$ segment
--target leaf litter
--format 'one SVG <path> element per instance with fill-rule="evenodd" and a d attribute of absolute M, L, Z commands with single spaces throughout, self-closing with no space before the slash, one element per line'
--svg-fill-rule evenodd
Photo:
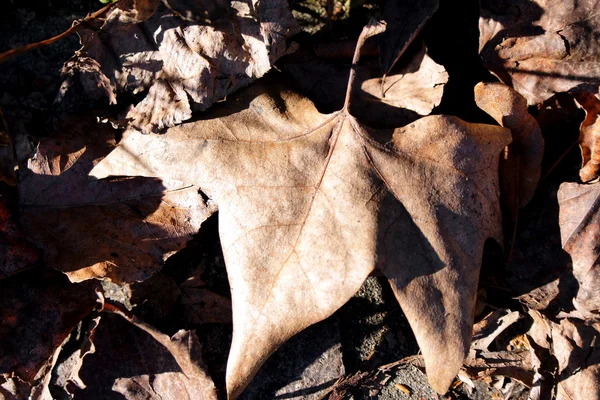
<path fill-rule="evenodd" d="M 121 137 L 90 115 L 66 118 L 48 138 L 26 128 L 10 137 L 17 152 L 3 152 L 3 162 L 17 153 L 19 203 L 7 203 L 3 226 L 16 231 L 24 260 L 8 261 L 9 273 L 3 276 L 2 371 L 0 390 L 4 396 L 50 398 L 59 390 L 67 396 L 105 397 L 117 391 L 127 398 L 216 396 L 193 330 L 164 334 L 121 309 L 105 304 L 113 315 L 93 310 L 93 279 L 103 279 L 102 290 L 123 290 L 130 309 L 137 313 L 152 291 L 165 300 L 161 318 L 171 318 L 175 308 L 184 306 L 185 324 L 228 323 L 229 299 L 206 288 L 202 280 L 179 284 L 158 273 L 167 257 L 182 249 L 209 216 L 219 209 L 220 234 L 231 287 L 234 333 L 227 374 L 228 395 L 238 396 L 269 355 L 295 333 L 333 313 L 349 299 L 375 268 L 386 274 L 421 346 L 423 356 L 404 361 L 423 367 L 437 392 L 474 391 L 482 381 L 510 398 L 518 381 L 531 388 L 529 397 L 598 398 L 597 347 L 597 207 L 595 110 L 593 106 L 598 89 L 591 66 L 594 52 L 582 53 L 596 20 L 582 17 L 594 4 L 575 4 L 569 17 L 557 6 L 534 1 L 528 10 L 517 0 L 510 2 L 484 2 L 480 24 L 483 56 L 490 67 L 507 85 L 483 83 L 475 88 L 476 103 L 503 127 L 465 122 L 443 114 L 422 118 L 440 104 L 447 75 L 418 42 L 384 82 L 373 64 L 353 65 L 357 85 L 345 85 L 348 67 L 316 77 L 306 59 L 297 62 L 296 70 L 304 68 L 305 91 L 318 90 L 314 100 L 327 102 L 323 84 L 331 86 L 330 114 L 320 114 L 308 100 L 281 84 L 284 75 L 274 74 L 245 90 L 236 91 L 267 72 L 275 60 L 289 51 L 284 39 L 297 30 L 286 6 L 272 10 L 285 18 L 270 18 L 264 8 L 240 2 L 191 5 L 172 1 L 123 1 L 106 15 L 91 20 L 94 30 L 80 30 L 85 48 L 64 66 L 66 79 L 57 98 L 66 103 L 81 84 L 89 98 L 107 97 L 110 102 L 131 102 L 125 93 L 140 93 L 138 105 L 126 111 L 130 129 Z M 580 127 L 583 156 L 581 179 L 589 184 L 562 183 L 549 222 L 556 222 L 564 253 L 551 263 L 534 266 L 547 279 L 527 286 L 512 276 L 507 290 L 527 309 L 497 310 L 474 325 L 477 279 L 487 237 L 502 241 L 501 207 L 515 225 L 515 241 L 539 229 L 528 220 L 517 224 L 517 214 L 528 214 L 536 202 L 544 146 L 539 127 L 518 92 L 532 105 L 562 91 L 572 91 L 588 115 Z M 219 66 L 200 82 L 219 94 L 196 99 L 199 88 L 185 84 L 184 64 L 175 64 L 176 75 L 167 69 L 139 71 L 144 60 L 166 62 L 178 51 L 167 33 L 143 37 L 152 47 L 145 53 L 116 51 L 115 60 L 92 48 L 128 46 L 125 36 L 160 19 L 187 41 L 201 33 L 232 25 L 244 13 L 244 25 L 263 36 L 250 36 L 235 30 L 223 47 L 238 55 L 215 57 L 251 67 L 228 75 Z M 15 339 L 15 332 L 33 333 L 48 330 L 44 343 L 26 363 Z M 54 276 L 34 289 L 26 289 L 36 273 L 37 248 L 43 251 L 43 263 L 65 273 L 74 284 Z M 126 349 L 120 337 L 128 337 L 147 351 L 122 354 L 134 370 L 127 371 L 104 364 Z M 411 28 L 402 34 L 397 46 L 383 38 L 378 42 L 382 53 L 401 55 L 417 34 Z M 63 323 L 54 327 L 36 317 L 32 320 L 38 331 L 25 326 L 21 314 L 37 308 Z M 406 11 L 420 29 L 438 6 L 432 1 L 427 11 Z M 228 99 L 194 121 L 153 134 L 180 123 L 229 94 Z M 144 358 L 174 361 L 164 370 L 149 367 Z M 345 381 L 348 390 L 373 377 L 369 372 Z M 536 57 L 553 60 L 538 63 L 539 74 L 520 68 Z M 563 15 L 567 28 L 551 25 L 551 15 Z M 581 79 L 550 78 L 566 71 L 580 73 Z M 390 379 L 370 379 L 373 394 Z M 57 296 L 64 287 L 69 294 L 44 306 L 42 299 Z M 239 57 L 249 46 L 259 58 Z M 546 53 L 551 47 L 567 53 L 566 57 Z M 281 64 L 289 72 L 294 54 Z M 580 31 L 586 33 L 580 43 L 571 41 Z M 219 89 L 215 74 L 229 82 Z M 496 41 L 505 40 L 498 59 Z M 185 51 L 178 61 L 197 57 Z M 90 174 L 110 180 L 88 180 Z M 91 378 L 98 369 L 108 374 Z M 9 215 L 19 216 L 17 228 Z"/>

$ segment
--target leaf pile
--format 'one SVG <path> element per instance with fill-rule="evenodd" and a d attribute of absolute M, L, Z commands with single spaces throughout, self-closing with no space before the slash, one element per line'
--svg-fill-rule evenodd
<path fill-rule="evenodd" d="M 4 95 L 0 144 L 0 328 L 0 396 L 4 398 L 74 398 L 181 399 L 254 398 L 248 387 L 270 356 L 295 335 L 333 315 L 358 292 L 370 274 L 384 275 L 412 330 L 421 354 L 367 371 L 352 371 L 337 382 L 312 383 L 307 393 L 341 399 L 361 390 L 375 396 L 407 362 L 424 370 L 433 391 L 475 397 L 482 386 L 505 398 L 599 399 L 600 237 L 597 118 L 600 101 L 593 39 L 600 29 L 593 2 L 483 1 L 479 11 L 480 55 L 495 76 L 470 86 L 453 78 L 451 66 L 462 61 L 445 59 L 431 33 L 451 4 L 435 1 L 390 1 L 380 10 L 383 20 L 357 18 L 361 12 L 376 14 L 376 4 L 347 5 L 352 19 L 331 24 L 333 32 L 351 23 L 365 25 L 356 42 L 303 33 L 293 45 L 286 39 L 299 32 L 300 2 L 292 15 L 287 1 L 244 1 L 120 0 L 105 13 L 85 19 L 77 29 L 83 47 L 62 67 L 63 82 L 53 82 L 56 110 L 31 107 L 32 97 Z M 582 149 L 581 166 L 569 159 L 569 148 L 554 137 L 547 115 L 566 116 L 578 121 L 568 133 Z M 461 116 L 443 114 L 458 88 L 471 99 Z M 228 285 L 209 266 L 219 264 L 221 247 Z M 204 231 L 218 213 L 218 237 L 207 238 Z M 231 344 L 225 333 L 232 323 Z M 410 387 L 395 386 L 410 396 Z M 71 104 L 81 113 L 66 112 Z"/>

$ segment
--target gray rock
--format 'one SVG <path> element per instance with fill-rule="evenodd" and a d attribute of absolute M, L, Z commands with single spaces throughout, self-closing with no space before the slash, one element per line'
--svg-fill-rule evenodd
<path fill-rule="evenodd" d="M 312 326 L 291 339 L 286 343 L 268 360 L 240 398 L 240 400 L 284 399 L 288 400 L 297 399 L 315 400 L 320 398 L 330 386 L 334 384 L 338 378 L 345 374 L 340 339 L 340 331 L 336 315 Z"/>

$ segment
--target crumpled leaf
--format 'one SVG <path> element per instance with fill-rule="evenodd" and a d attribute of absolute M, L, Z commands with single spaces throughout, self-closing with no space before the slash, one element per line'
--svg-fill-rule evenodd
<path fill-rule="evenodd" d="M 386 2 L 383 18 L 386 22 L 387 26 L 386 30 L 379 37 L 380 62 L 383 73 L 382 83 L 386 81 L 386 77 L 408 46 L 418 34 L 426 23 L 437 10 L 439 6 L 439 0 L 423 0 L 419 1 L 405 0 L 390 0 Z M 381 90 L 382 85 L 378 86 Z"/>
<path fill-rule="evenodd" d="M 580 127 L 580 136 L 579 140 L 582 156 L 582 167 L 579 174 L 582 181 L 587 182 L 594 180 L 600 176 L 600 121 L 597 119 L 600 112 L 600 100 L 596 94 L 586 92 L 577 94 L 576 98 L 577 102 L 585 109 L 586 116 Z"/>
<path fill-rule="evenodd" d="M 144 280 L 160 269 L 163 261 L 172 253 L 184 247 L 193 234 L 197 232 L 202 222 L 215 211 L 214 205 L 207 205 L 198 195 L 196 186 L 176 181 L 159 181 L 155 179 L 118 179 L 108 182 L 92 182 L 87 175 L 94 165 L 115 147 L 114 132 L 108 125 L 97 124 L 89 116 L 64 121 L 64 125 L 54 137 L 41 139 L 34 156 L 21 166 L 22 175 L 19 187 L 22 226 L 30 239 L 44 251 L 44 258 L 47 264 L 63 272 L 74 282 L 95 278 L 105 278 L 120 282 L 130 282 Z M 92 130 L 94 135 L 85 135 Z"/>
<path fill-rule="evenodd" d="M 259 1 L 251 0 L 242 1 L 192 2 L 169 0 L 166 5 L 161 2 L 155 12 L 143 23 L 131 23 L 141 17 L 129 15 L 135 8 L 115 8 L 108 15 L 89 22 L 90 28 L 78 30 L 83 47 L 67 65 L 63 72 L 67 82 L 61 88 L 59 100 L 65 97 L 80 71 L 86 74 L 85 79 L 89 81 L 91 71 L 95 71 L 97 86 L 103 88 L 111 103 L 116 102 L 115 92 L 137 93 L 148 90 L 148 94 L 126 116 L 132 125 L 145 132 L 156 132 L 190 118 L 192 111 L 204 110 L 214 103 L 265 74 L 274 62 L 286 52 L 285 39 L 297 31 L 298 27 L 289 10 L 286 0 Z M 151 12 L 151 8 L 143 12 L 144 16 Z M 145 2 L 151 6 L 156 2 Z"/>
<path fill-rule="evenodd" d="M 525 206 L 531 199 L 535 193 L 541 172 L 541 164 L 544 152 L 544 140 L 539 126 L 534 117 L 528 113 L 525 99 L 513 89 L 501 83 L 482 83 L 475 86 L 475 100 L 478 106 L 495 119 L 500 125 L 511 129 L 513 140 L 504 153 L 500 163 L 502 192 L 509 210 L 516 216 L 517 210 Z"/>
<path fill-rule="evenodd" d="M 479 23 L 480 37 L 479 51 L 489 69 L 504 82 L 513 87 L 526 98 L 529 105 L 540 103 L 557 93 L 571 91 L 589 90 L 596 92 L 600 83 L 600 49 L 597 45 L 600 15 L 596 12 L 600 3 L 596 0 L 585 1 L 571 0 L 558 1 L 536 0 L 484 0 L 481 5 L 481 15 Z"/>
<path fill-rule="evenodd" d="M 194 324 L 209 323 L 231 323 L 231 300 L 223 296 L 203 288 L 183 286 L 181 289 L 182 291 L 181 302 L 184 308 L 187 321 Z"/>
<path fill-rule="evenodd" d="M 0 374 L 6 373 L 13 374 L 28 383 L 40 378 L 42 367 L 84 316 L 90 313 L 96 304 L 96 296 L 94 292 L 95 283 L 89 282 L 75 285 L 70 283 L 59 273 L 50 270 L 45 273 L 38 271 L 27 272 L 0 281 Z"/>
<path fill-rule="evenodd" d="M 469 348 L 478 276 L 485 239 L 501 237 L 497 176 L 498 153 L 511 139 L 505 128 L 464 122 L 456 117 L 432 116 L 395 131 L 390 139 L 387 131 L 377 131 L 362 126 L 348 111 L 349 97 L 343 110 L 329 115 L 320 114 L 309 100 L 267 82 L 266 88 L 255 86 L 244 92 L 203 120 L 171 129 L 164 135 L 146 135 L 129 130 L 120 145 L 90 172 L 92 177 L 101 178 L 115 175 L 156 177 L 194 182 L 219 205 L 220 236 L 232 292 L 234 330 L 227 371 L 228 396 L 236 398 L 269 355 L 282 343 L 306 327 L 328 317 L 356 293 L 367 276 L 377 267 L 388 277 L 422 349 L 432 388 L 444 394 L 458 371 Z M 382 28 L 370 24 L 361 35 L 360 41 Z"/>
<path fill-rule="evenodd" d="M 117 392 L 129 400 L 138 399 L 217 399 L 216 389 L 207 372 L 201 357 L 201 346 L 195 333 L 190 331 L 181 330 L 170 337 L 151 326 L 107 303 L 104 309 L 120 316 L 111 315 L 103 316 L 91 339 L 96 351 L 85 356 L 79 374 L 81 380 L 84 384 L 83 390 L 75 391 L 76 398 L 106 398 Z"/>
<path fill-rule="evenodd" d="M 14 220 L 4 199 L 0 195 L 0 280 L 8 277 L 33 266 L 38 260 L 40 256 L 39 250 L 32 245 L 25 237 L 23 233 Z"/>
<path fill-rule="evenodd" d="M 576 313 L 570 315 L 589 321 L 600 321 L 600 295 L 598 291 L 600 284 L 600 254 L 598 246 L 600 242 L 600 183 L 584 185 L 573 183 L 563 183 L 558 191 L 559 213 L 559 221 L 563 248 L 572 258 L 572 274 L 578 284 L 578 289 L 573 300 L 573 305 Z"/>
<path fill-rule="evenodd" d="M 564 318 L 557 323 L 547 318 L 535 311 L 529 311 L 533 319 L 533 324 L 529 332 L 531 338 L 533 357 L 538 359 L 537 370 L 538 382 L 534 381 L 534 385 L 531 396 L 533 400 L 548 398 L 551 392 L 556 393 L 556 398 L 562 400 L 570 400 L 583 398 L 593 400 L 600 399 L 600 345 L 596 339 L 600 333 L 598 324 L 590 325 L 576 319 Z"/>

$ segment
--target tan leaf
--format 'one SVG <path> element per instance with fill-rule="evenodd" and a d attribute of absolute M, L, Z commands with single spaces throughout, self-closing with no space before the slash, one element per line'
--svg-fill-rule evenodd
<path fill-rule="evenodd" d="M 600 183 L 584 185 L 573 183 L 563 183 L 558 191 L 559 213 L 559 223 L 563 248 L 572 258 L 572 274 L 578 284 L 578 288 L 573 303 L 579 318 L 587 320 L 600 321 L 600 296 L 597 291 L 600 286 L 600 255 L 598 245 L 600 241 Z"/>
<path fill-rule="evenodd" d="M 536 0 L 490 0 L 482 3 L 481 17 L 479 22 L 480 38 L 479 50 L 489 69 L 493 72 L 504 82 L 514 87 L 531 105 L 540 103 L 557 93 L 585 89 L 596 91 L 600 82 L 600 49 L 597 45 L 600 15 L 596 12 L 600 3 L 596 0 L 585 1 L 571 0 L 558 1 Z"/>
<path fill-rule="evenodd" d="M 514 219 L 518 210 L 526 205 L 534 195 L 540 176 L 542 159 L 544 151 L 544 140 L 539 126 L 534 117 L 528 114 L 526 100 L 513 89 L 501 83 L 479 83 L 475 88 L 475 100 L 478 106 L 495 119 L 500 125 L 511 129 L 513 141 L 506 149 L 500 163 L 501 169 L 501 183 L 503 198 Z"/>
<path fill-rule="evenodd" d="M 115 147 L 114 132 L 109 126 L 98 124 L 91 118 L 86 116 L 63 121 L 63 126 L 54 137 L 41 139 L 35 155 L 21 167 L 22 174 L 19 188 L 23 227 L 32 241 L 44 250 L 44 258 L 47 264 L 67 274 L 72 282 L 95 278 L 106 278 L 119 282 L 130 282 L 144 280 L 160 269 L 163 261 L 172 253 L 181 249 L 215 208 L 204 203 L 195 186 L 175 181 L 159 181 L 155 179 L 119 179 L 109 182 L 93 182 L 86 177 L 92 166 Z M 95 135 L 87 135 L 92 130 Z"/>
<path fill-rule="evenodd" d="M 95 325 L 91 326 L 81 352 L 74 354 L 73 376 L 78 387 L 72 387 L 72 394 L 77 398 L 110 398 L 116 391 L 129 400 L 146 399 L 168 399 L 191 400 L 200 399 L 213 400 L 217 399 L 215 386 L 207 372 L 201 357 L 201 346 L 194 332 L 181 330 L 170 337 L 135 317 L 109 304 L 105 304 L 105 310 L 118 315 L 103 315 Z M 68 372 L 68 366 L 63 364 Z"/>
<path fill-rule="evenodd" d="M 583 92 L 576 95 L 576 101 L 585 109 L 586 116 L 580 127 L 580 135 L 579 140 L 582 156 L 582 167 L 579 174 L 582 181 L 587 182 L 594 180 L 600 176 L 600 122 L 598 118 L 600 111 L 600 100 L 597 95 L 589 92 Z"/>
<path fill-rule="evenodd" d="M 436 63 L 427 55 L 424 45 L 400 72 L 386 77 L 384 84 L 384 79 L 379 77 L 367 79 L 360 85 L 363 93 L 359 95 L 361 99 L 356 108 L 363 108 L 362 114 L 373 113 L 375 107 L 384 108 L 378 103 L 413 111 L 420 115 L 429 115 L 435 106 L 440 105 L 445 85 L 448 80 L 448 74 L 443 66 Z M 377 112 L 378 118 L 389 119 L 388 115 Z M 376 102 L 375 106 L 368 107 L 374 101 Z"/>
<path fill-rule="evenodd" d="M 227 370 L 227 387 L 230 398 L 237 397 L 273 350 L 296 333 L 332 314 L 356 293 L 367 276 L 377 267 L 389 278 L 397 298 L 409 320 L 421 347 L 432 387 L 443 394 L 450 386 L 469 348 L 478 275 L 484 242 L 488 237 L 501 238 L 497 169 L 499 152 L 511 139 L 506 128 L 464 122 L 456 117 L 430 116 L 394 131 L 392 137 L 363 126 L 345 109 L 328 115 L 320 114 L 308 100 L 271 82 L 239 93 L 204 120 L 169 129 L 165 135 L 145 135 L 131 130 L 119 146 L 90 172 L 94 178 L 116 175 L 153 177 L 194 182 L 219 205 L 219 230 L 232 293 L 234 331 Z"/>
<path fill-rule="evenodd" d="M 148 89 L 148 95 L 126 115 L 132 125 L 146 132 L 157 131 L 189 119 L 193 110 L 203 110 L 232 92 L 247 85 L 270 70 L 271 65 L 286 52 L 285 39 L 297 31 L 298 27 L 288 8 L 287 1 L 275 0 L 264 2 L 247 1 L 189 2 L 181 0 L 169 0 L 166 5 L 161 2 L 155 12 L 156 1 L 142 0 L 130 0 L 132 5 L 114 9 L 105 16 L 88 22 L 91 29 L 78 29 L 83 47 L 63 69 L 63 74 L 67 79 L 61 88 L 60 98 L 64 98 L 74 83 L 77 75 L 82 76 L 84 88 L 92 88 L 92 94 L 99 91 L 87 82 L 94 78 L 112 102 L 116 100 L 113 93 L 126 91 L 134 94 Z M 132 23 L 145 18 L 145 22 Z"/>

